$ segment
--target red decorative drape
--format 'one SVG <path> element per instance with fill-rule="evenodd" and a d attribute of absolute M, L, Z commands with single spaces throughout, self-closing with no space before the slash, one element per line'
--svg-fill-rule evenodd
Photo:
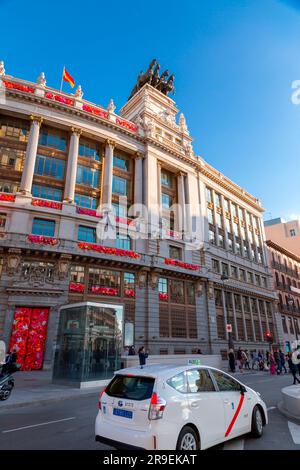
<path fill-rule="evenodd" d="M 10 343 L 10 350 L 15 347 L 17 348 L 17 361 L 21 366 L 21 370 L 38 370 L 42 368 L 45 348 L 49 312 L 49 308 L 32 308 L 22 307 L 15 310 L 12 333 Z"/>

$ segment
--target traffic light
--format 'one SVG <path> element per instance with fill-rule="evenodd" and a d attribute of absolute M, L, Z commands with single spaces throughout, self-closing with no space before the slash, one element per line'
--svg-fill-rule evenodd
<path fill-rule="evenodd" d="M 269 331 L 268 330 L 265 334 L 265 337 L 268 342 L 271 343 L 273 342 L 273 337 L 271 332 Z"/>

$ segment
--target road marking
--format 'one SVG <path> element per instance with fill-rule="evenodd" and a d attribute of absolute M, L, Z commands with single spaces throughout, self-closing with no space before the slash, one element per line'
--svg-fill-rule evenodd
<path fill-rule="evenodd" d="M 244 450 L 244 439 L 240 439 L 236 438 L 238 439 L 234 439 L 225 443 L 223 447 L 223 450 Z"/>
<path fill-rule="evenodd" d="M 47 422 L 37 424 L 33 425 L 25 426 L 18 428 L 2 431 L 2 433 L 8 433 L 31 428 L 48 425 L 48 424 L 52 424 L 62 422 L 72 420 L 77 418 L 73 417 L 69 417 L 71 418 L 66 418 L 64 419 Z"/>
<path fill-rule="evenodd" d="M 291 434 L 293 440 L 295 444 L 300 445 L 300 425 L 298 425 L 292 422 L 288 421 L 288 424 L 289 430 Z"/>

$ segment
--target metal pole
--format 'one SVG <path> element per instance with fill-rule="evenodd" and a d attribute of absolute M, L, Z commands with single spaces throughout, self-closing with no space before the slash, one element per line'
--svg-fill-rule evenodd
<path fill-rule="evenodd" d="M 60 88 L 60 92 L 62 92 L 63 82 L 64 73 L 65 69 L 65 67 L 64 65 L 62 75 Z"/>

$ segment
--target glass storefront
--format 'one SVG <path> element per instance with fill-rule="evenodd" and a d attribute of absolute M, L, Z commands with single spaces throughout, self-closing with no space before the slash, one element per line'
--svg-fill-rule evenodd
<path fill-rule="evenodd" d="M 114 371 L 120 369 L 121 365 L 121 356 L 123 344 L 123 306 L 88 302 L 83 303 L 74 304 L 63 307 L 60 311 L 59 325 L 53 372 L 53 382 L 68 382 L 77 383 L 112 378 Z"/>

